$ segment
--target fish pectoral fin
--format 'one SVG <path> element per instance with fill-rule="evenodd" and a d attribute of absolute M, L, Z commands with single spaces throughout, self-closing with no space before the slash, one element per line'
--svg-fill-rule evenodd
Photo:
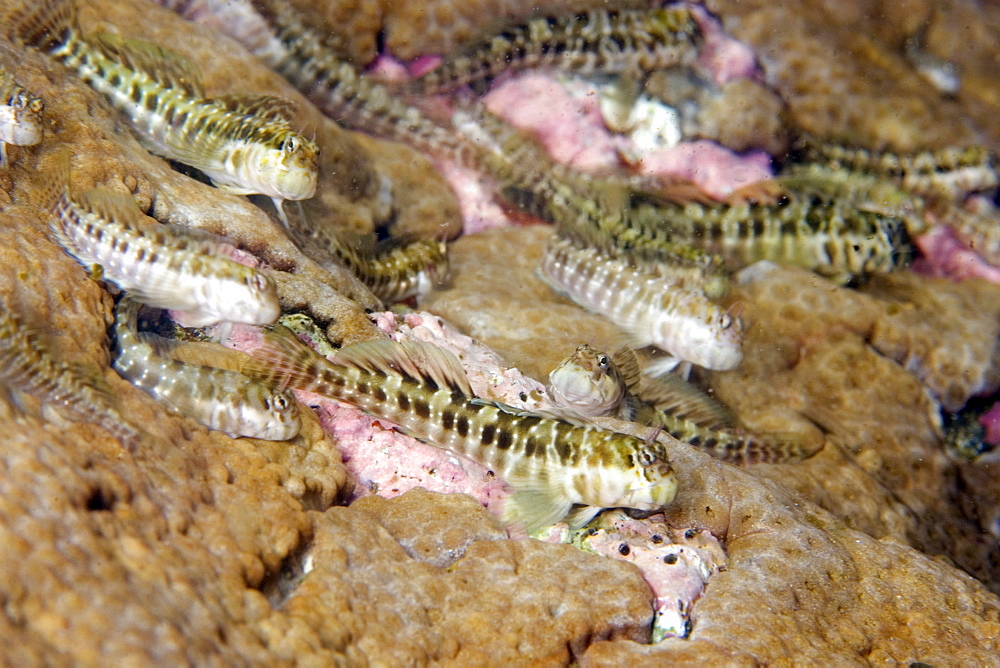
<path fill-rule="evenodd" d="M 177 88 L 194 97 L 204 97 L 204 88 L 200 74 L 195 66 L 178 54 L 146 41 L 131 39 L 125 39 L 118 35 L 110 33 L 98 33 L 88 37 L 86 41 L 109 58 L 133 70 L 144 73 L 165 87 Z"/>
<path fill-rule="evenodd" d="M 158 224 L 156 220 L 146 216 L 132 196 L 126 193 L 107 190 L 92 189 L 73 195 L 70 199 L 80 207 L 97 216 L 125 224 L 135 229 L 141 228 L 144 223 Z"/>
<path fill-rule="evenodd" d="M 511 525 L 519 522 L 524 525 L 525 532 L 531 533 L 552 525 L 564 518 L 573 506 L 573 502 L 550 489 L 534 487 L 528 488 L 520 488 L 513 482 L 515 491 L 513 496 L 508 497 L 504 510 L 504 522 Z"/>
<path fill-rule="evenodd" d="M 241 114 L 266 118 L 270 120 L 288 123 L 292 121 L 296 113 L 296 105 L 288 99 L 267 95 L 239 94 L 224 94 L 211 99 L 225 106 L 228 110 Z"/>
<path fill-rule="evenodd" d="M 582 506 L 570 511 L 564 519 L 569 524 L 570 528 L 576 530 L 582 528 L 605 509 L 598 506 Z"/>
<path fill-rule="evenodd" d="M 657 358 L 649 363 L 643 371 L 645 375 L 655 378 L 665 375 L 671 372 L 681 364 L 682 360 L 678 357 L 669 354 Z"/>

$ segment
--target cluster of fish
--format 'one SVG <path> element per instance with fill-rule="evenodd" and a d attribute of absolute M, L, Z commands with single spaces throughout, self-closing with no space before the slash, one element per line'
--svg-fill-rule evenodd
<path fill-rule="evenodd" d="M 45 194 L 54 239 L 95 277 L 128 292 L 119 302 L 116 324 L 115 370 L 169 407 L 230 435 L 285 440 L 299 432 L 299 412 L 290 394 L 274 391 L 234 371 L 181 363 L 171 358 L 172 341 L 137 331 L 137 302 L 179 313 L 188 327 L 202 327 L 217 323 L 270 324 L 280 315 L 277 291 L 268 274 L 231 260 L 229 246 L 220 239 L 162 225 L 144 215 L 131 197 L 102 190 L 70 195 L 68 158 L 61 159 Z M 206 96 L 197 71 L 180 57 L 153 44 L 102 34 L 83 36 L 78 25 L 73 0 L 46 0 L 3 15 L 12 37 L 48 53 L 100 93 L 117 109 L 150 151 L 199 169 L 219 188 L 235 194 L 261 194 L 271 198 L 281 219 L 290 226 L 281 202 L 311 198 L 316 190 L 319 147 L 291 127 L 292 106 L 283 100 L 266 96 Z M 424 240 L 364 252 L 328 233 L 330 253 L 353 270 L 384 300 L 400 300 L 425 291 L 448 274 L 444 242 Z M 55 361 L 36 336 L 26 329 L 22 338 L 5 342 L 2 375 L 14 386 L 56 404 L 73 405 L 73 415 L 118 414 L 101 409 L 110 405 L 95 379 Z M 41 141 L 41 100 L 29 94 L 4 71 L 0 75 L 4 105 L 0 110 L 0 158 L 6 166 L 6 144 L 29 145 Z M 10 314 L 3 331 L 21 331 L 20 321 Z M 112 433 L 134 440 L 134 430 L 120 427 Z"/>
<path fill-rule="evenodd" d="M 788 463 L 808 458 L 819 450 L 821 442 L 811 443 L 797 434 L 757 434 L 737 427 L 735 419 L 727 408 L 673 374 L 652 380 L 641 378 L 635 353 L 625 348 L 611 356 L 584 343 L 551 372 L 549 378 L 549 394 L 556 403 L 568 411 L 586 417 L 612 417 L 662 429 L 675 438 L 705 451 L 715 457 L 735 464 Z"/>

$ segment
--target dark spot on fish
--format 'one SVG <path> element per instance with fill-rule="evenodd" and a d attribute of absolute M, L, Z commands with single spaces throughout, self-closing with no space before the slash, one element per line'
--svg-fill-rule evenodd
<path fill-rule="evenodd" d="M 630 547 L 625 543 L 620 543 L 618 550 L 622 556 L 626 556 L 630 554 Z"/>
<path fill-rule="evenodd" d="M 132 84 L 130 91 L 130 96 L 133 101 L 138 104 L 141 100 L 142 96 L 142 92 L 137 82 Z"/>
<path fill-rule="evenodd" d="M 455 416 L 453 412 L 448 410 L 444 410 L 442 414 L 442 424 L 445 429 L 452 429 L 454 425 L 455 421 Z"/>
<path fill-rule="evenodd" d="M 556 438 L 555 445 L 556 452 L 561 461 L 565 463 L 569 459 L 571 452 L 570 446 L 566 439 L 560 438 Z"/>
<path fill-rule="evenodd" d="M 120 73 L 116 72 L 110 76 L 109 83 L 112 87 L 117 88 L 121 85 L 121 78 Z"/>
<path fill-rule="evenodd" d="M 664 564 L 672 565 L 677 563 L 678 559 L 678 555 L 675 553 L 664 555 L 663 560 Z"/>
<path fill-rule="evenodd" d="M 384 389 L 380 387 L 376 387 L 373 392 L 374 398 L 380 402 L 385 402 L 387 398 L 387 395 Z"/>
<path fill-rule="evenodd" d="M 512 444 L 512 436 L 508 431 L 502 430 L 497 433 L 497 447 L 500 449 L 505 450 L 510 448 Z"/>
<path fill-rule="evenodd" d="M 531 457 L 535 456 L 536 452 L 541 451 L 541 445 L 535 436 L 528 436 L 525 447 L 525 457 Z"/>
<path fill-rule="evenodd" d="M 457 430 L 459 434 L 463 437 L 468 436 L 469 430 L 469 422 L 467 417 L 460 415 L 457 420 L 456 425 Z"/>
<path fill-rule="evenodd" d="M 399 392 L 397 396 L 397 402 L 399 407 L 403 410 L 409 410 L 410 406 L 410 401 L 409 396 L 402 392 Z"/>
<path fill-rule="evenodd" d="M 527 401 L 528 397 L 529 396 L 523 391 L 519 393 L 519 397 L 522 402 Z"/>
<path fill-rule="evenodd" d="M 430 415 L 430 407 L 427 402 L 420 400 L 414 400 L 413 405 L 413 409 L 417 416 L 423 419 L 429 419 Z"/>
<path fill-rule="evenodd" d="M 496 432 L 496 428 L 492 425 L 485 425 L 482 430 L 481 435 L 481 445 L 491 445 L 494 439 Z"/>
<path fill-rule="evenodd" d="M 357 391 L 362 394 L 368 394 L 370 390 L 370 386 L 366 382 L 360 381 L 356 385 Z"/>

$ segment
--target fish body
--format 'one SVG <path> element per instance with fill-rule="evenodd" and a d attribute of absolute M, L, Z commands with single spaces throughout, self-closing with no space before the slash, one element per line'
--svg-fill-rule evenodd
<path fill-rule="evenodd" d="M 674 282 L 635 269 L 626 261 L 607 257 L 595 249 L 579 247 L 569 240 L 554 235 L 545 247 L 539 269 L 539 276 L 557 291 L 566 294 L 584 308 L 607 317 L 631 335 L 638 346 L 654 345 L 678 359 L 711 369 L 726 370 L 735 368 L 742 360 L 742 322 L 698 291 L 680 287 Z"/>
<path fill-rule="evenodd" d="M 64 186 L 54 193 L 50 228 L 59 244 L 86 268 L 97 268 L 100 277 L 131 293 L 141 302 L 161 308 L 185 311 L 189 326 L 199 327 L 218 322 L 239 322 L 251 324 L 270 324 L 281 314 L 275 285 L 264 273 L 219 255 L 218 244 L 173 230 L 144 215 L 129 195 L 94 190 L 71 198 Z"/>
<path fill-rule="evenodd" d="M 893 181 L 905 190 L 919 196 L 942 197 L 951 201 L 961 199 L 968 193 L 995 188 L 1000 182 L 995 157 L 986 149 L 979 146 L 955 147 L 911 153 L 895 153 L 888 151 L 876 151 L 810 140 L 803 142 L 801 160 L 830 167 L 871 174 Z"/>
<path fill-rule="evenodd" d="M 222 28 L 295 86 L 326 115 L 345 126 L 381 137 L 406 143 L 419 150 L 472 165 L 475 148 L 426 116 L 417 108 L 407 104 L 385 86 L 362 75 L 355 65 L 345 59 L 338 45 L 331 43 L 328 30 L 285 0 L 253 0 L 242 21 L 226 21 Z M 216 8 L 213 2 L 213 11 L 229 14 L 228 2 Z"/>
<path fill-rule="evenodd" d="M 860 209 L 852 203 L 812 196 L 791 194 L 775 204 L 704 205 L 699 203 L 677 204 L 667 202 L 638 205 L 631 214 L 634 232 L 641 237 L 666 234 L 676 243 L 693 245 L 708 253 L 721 256 L 734 269 L 762 260 L 804 267 L 843 283 L 853 277 L 894 271 L 906 265 L 913 252 L 904 220 L 897 217 Z"/>
<path fill-rule="evenodd" d="M 11 74 L 0 67 L 0 167 L 7 167 L 6 145 L 27 146 L 34 145 L 40 142 L 42 135 L 42 114 L 44 105 L 41 99 L 32 95 L 16 82 Z"/>
<path fill-rule="evenodd" d="M 205 96 L 197 73 L 177 56 L 148 43 L 124 41 L 114 35 L 96 35 L 84 39 L 77 25 L 74 0 L 41 0 L 11 20 L 18 34 L 27 43 L 38 47 L 70 69 L 111 103 L 124 116 L 149 150 L 203 171 L 217 187 L 236 194 L 261 194 L 279 201 L 308 199 L 315 194 L 318 170 L 318 147 L 289 126 L 285 104 L 273 98 L 240 99 L 234 97 L 210 99 Z"/>
<path fill-rule="evenodd" d="M 358 243 L 352 243 L 348 235 L 340 235 L 324 227 L 317 226 L 305 227 L 293 223 L 292 231 L 296 236 L 317 246 L 323 252 L 333 256 L 349 269 L 383 302 L 390 303 L 406 300 L 411 297 L 423 298 L 435 287 L 440 285 L 448 278 L 449 266 L 446 241 L 430 239 L 419 239 L 395 243 L 383 248 L 372 244 L 366 239 L 357 239 Z"/>
<path fill-rule="evenodd" d="M 714 425 L 708 426 L 673 412 L 661 409 L 642 400 L 631 391 L 625 378 L 612 358 L 588 345 L 583 345 L 549 374 L 549 391 L 554 400 L 569 411 L 589 417 L 610 416 L 662 428 L 674 438 L 699 448 L 719 459 L 737 464 L 772 463 L 787 463 L 807 458 L 818 450 L 794 435 L 776 436 L 755 434 Z"/>
<path fill-rule="evenodd" d="M 92 378 L 79 369 L 56 359 L 42 343 L 39 337 L 10 309 L 9 305 L 0 300 L 0 380 L 5 385 L 31 395 L 48 404 L 57 406 L 69 413 L 69 417 L 79 421 L 96 423 L 117 438 L 127 447 L 134 445 L 140 432 L 126 421 L 116 408 L 112 394 L 100 386 L 97 378 Z"/>
<path fill-rule="evenodd" d="M 550 67 L 582 74 L 642 73 L 689 62 L 696 56 L 701 42 L 701 31 L 690 9 L 685 6 L 639 10 L 598 10 L 554 16 L 542 16 L 509 26 L 489 37 L 472 43 L 455 54 L 447 57 L 441 65 L 413 81 L 410 88 L 422 94 L 438 94 L 469 83 L 481 91 L 501 73 L 535 67 Z"/>
<path fill-rule="evenodd" d="M 392 421 L 416 438 L 480 462 L 516 489 L 506 512 L 510 521 L 521 520 L 530 531 L 564 519 L 575 503 L 585 506 L 570 516 L 570 522 L 580 527 L 605 507 L 626 507 L 652 511 L 671 502 L 677 489 L 674 474 L 663 455 L 639 438 L 532 414 L 474 397 L 463 370 L 449 353 L 428 344 L 412 342 L 371 341 L 343 349 L 328 361 L 286 331 L 271 334 L 263 347 L 256 351 L 244 372 L 267 383 L 304 390 L 349 403 L 370 414 Z"/>
<path fill-rule="evenodd" d="M 157 349 L 168 346 L 168 341 L 151 335 L 138 333 L 137 320 L 139 304 L 126 296 L 117 304 L 114 325 L 115 341 L 113 366 L 120 375 L 172 410 L 187 416 L 210 428 L 225 432 L 234 438 L 243 436 L 278 441 L 289 440 L 299 432 L 301 421 L 297 405 L 290 393 L 274 389 L 234 371 L 182 363 L 160 354 Z"/>

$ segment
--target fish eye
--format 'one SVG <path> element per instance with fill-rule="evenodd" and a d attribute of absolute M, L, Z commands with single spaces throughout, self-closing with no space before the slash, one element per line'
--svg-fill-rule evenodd
<path fill-rule="evenodd" d="M 637 460 L 641 466 L 646 467 L 652 466 L 656 460 L 655 455 L 651 451 L 647 449 L 642 449 L 638 454 Z"/>
<path fill-rule="evenodd" d="M 268 403 L 271 408 L 278 411 L 283 411 L 288 408 L 289 404 L 284 395 L 280 394 L 276 394 L 271 396 Z"/>
<path fill-rule="evenodd" d="M 299 142 L 298 137 L 292 136 L 285 140 L 283 148 L 288 153 L 293 153 L 299 151 Z"/>
<path fill-rule="evenodd" d="M 249 276 L 248 281 L 249 286 L 260 291 L 266 289 L 268 282 L 267 278 L 262 274 L 258 273 L 254 273 Z"/>
<path fill-rule="evenodd" d="M 723 314 L 720 320 L 720 326 L 723 330 L 728 329 L 732 326 L 733 322 L 732 317 L 728 314 Z"/>
<path fill-rule="evenodd" d="M 602 355 L 598 359 L 598 366 L 606 371 L 609 365 L 609 360 L 607 356 Z"/>

